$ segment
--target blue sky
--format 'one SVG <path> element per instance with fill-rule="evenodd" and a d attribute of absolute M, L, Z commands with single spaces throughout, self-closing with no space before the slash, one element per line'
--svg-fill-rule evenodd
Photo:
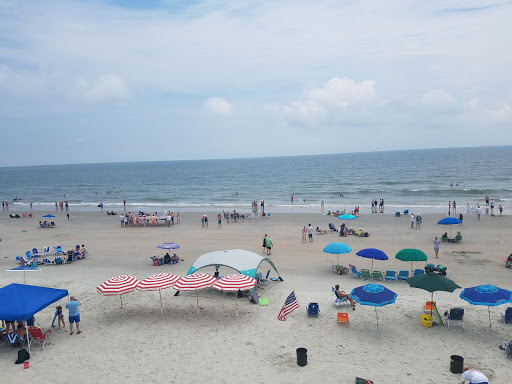
<path fill-rule="evenodd" d="M 97 162 L 248 157 L 512 144 L 512 23 L 512 3 L 479 1 L 287 1 L 272 2 L 256 1 L 85 1 L 60 0 L 22 1 L 0 1 L 0 121 L 2 144 L 0 166 Z"/>

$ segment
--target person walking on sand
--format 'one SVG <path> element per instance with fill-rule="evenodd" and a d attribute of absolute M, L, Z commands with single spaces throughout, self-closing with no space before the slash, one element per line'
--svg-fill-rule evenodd
<path fill-rule="evenodd" d="M 302 243 L 306 243 L 307 235 L 307 230 L 305 226 L 304 225 L 302 232 Z"/>
<path fill-rule="evenodd" d="M 267 245 L 266 244 L 267 234 L 264 235 L 262 246 L 263 248 L 263 252 L 264 254 L 267 250 L 266 249 Z"/>
<path fill-rule="evenodd" d="M 307 232 L 308 234 L 308 238 L 309 242 L 313 242 L 313 228 L 311 224 L 308 224 Z"/>
<path fill-rule="evenodd" d="M 440 242 L 437 236 L 436 236 L 433 242 L 434 244 L 435 259 L 436 258 L 438 258 L 438 254 L 440 243 Z"/>
<path fill-rule="evenodd" d="M 268 235 L 266 239 L 266 242 L 267 256 L 271 254 L 271 251 L 273 244 L 272 240 L 270 235 Z"/>
<path fill-rule="evenodd" d="M 76 328 L 77 334 L 80 334 L 81 332 L 79 328 L 80 318 L 80 316 L 78 308 L 81 304 L 73 295 L 70 296 L 70 300 L 67 304 L 66 302 L 66 307 L 69 311 L 70 334 L 71 335 L 73 335 L 73 323 L 76 323 Z"/>

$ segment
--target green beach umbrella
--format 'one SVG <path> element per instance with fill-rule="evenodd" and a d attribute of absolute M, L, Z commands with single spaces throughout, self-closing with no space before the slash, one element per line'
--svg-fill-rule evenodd
<path fill-rule="evenodd" d="M 412 271 L 412 262 L 415 261 L 427 261 L 428 258 L 426 254 L 422 251 L 418 249 L 402 249 L 396 254 L 395 258 L 400 260 L 403 261 L 410 261 L 411 263 L 411 273 Z"/>
<path fill-rule="evenodd" d="M 451 280 L 434 272 L 428 272 L 428 273 L 412 277 L 406 280 L 410 287 L 422 289 L 431 292 L 431 300 L 433 303 L 433 292 L 437 291 L 441 291 L 452 292 L 456 289 L 461 288 L 461 287 Z M 431 316 L 432 314 L 432 306 L 431 308 Z"/>

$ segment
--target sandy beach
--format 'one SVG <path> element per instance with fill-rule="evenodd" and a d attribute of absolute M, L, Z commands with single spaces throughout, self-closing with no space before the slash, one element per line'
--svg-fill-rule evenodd
<path fill-rule="evenodd" d="M 463 356 L 466 364 L 486 374 L 492 383 L 510 383 L 511 362 L 497 346 L 512 337 L 512 325 L 503 325 L 500 315 L 508 305 L 491 308 L 492 329 L 489 325 L 487 307 L 473 306 L 459 298 L 460 289 L 453 293 L 439 292 L 433 294 L 441 314 L 453 306 L 465 308 L 465 330 L 438 326 L 423 328 L 420 321 L 425 301 L 430 300 L 430 292 L 412 288 L 406 283 L 381 283 L 398 294 L 395 304 L 378 308 L 379 324 L 377 328 L 374 308 L 357 304 L 355 312 L 346 306 L 334 308 L 331 287 L 337 284 L 347 292 L 365 283 L 348 275 L 339 276 L 330 270 L 337 257 L 321 252 L 330 242 L 343 242 L 354 248 L 350 254 L 340 255 L 341 265 L 354 264 L 358 269 L 371 267 L 371 260 L 355 256 L 358 250 L 371 247 L 383 250 L 389 257 L 389 261 L 375 261 L 374 270 L 409 270 L 410 264 L 395 259 L 395 253 L 404 248 L 419 248 L 427 254 L 430 262 L 447 266 L 447 276 L 463 288 L 487 283 L 511 290 L 512 270 L 505 268 L 500 256 L 506 258 L 512 251 L 512 225 L 510 216 L 496 217 L 465 214 L 463 226 L 452 226 L 452 234 L 462 231 L 463 243 L 441 243 L 438 259 L 434 259 L 433 239 L 450 229 L 436 224 L 443 214 L 423 214 L 421 230 L 410 229 L 409 216 L 395 217 L 393 213 L 377 214 L 365 213 L 348 225 L 369 231 L 369 238 L 341 237 L 334 233 L 314 236 L 314 243 L 301 243 L 301 228 L 310 224 L 328 230 L 328 223 L 341 224 L 335 217 L 309 213 L 273 213 L 270 218 L 247 219 L 217 227 L 214 213 L 209 213 L 210 228 L 201 228 L 201 213 L 182 213 L 181 225 L 121 228 L 118 216 L 108 216 L 103 212 L 71 212 L 71 220 L 67 221 L 66 212 L 55 212 L 56 229 L 40 229 L 36 218 L 12 219 L 3 211 L 0 217 L 0 230 L 3 248 L 0 260 L 2 286 L 23 282 L 22 274 L 3 271 L 18 266 L 14 258 L 35 247 L 62 245 L 65 251 L 83 243 L 91 254 L 88 258 L 66 265 L 40 267 L 42 271 L 26 274 L 27 283 L 69 290 L 81 303 L 81 334 L 70 335 L 65 309 L 66 329 L 52 328 L 51 343 L 42 348 L 34 344 L 29 369 L 13 364 L 17 357 L 16 349 L 0 348 L 0 368 L 4 381 L 11 383 L 87 383 L 145 382 L 164 383 L 246 383 L 291 383 L 315 381 L 321 383 L 354 383 L 356 376 L 382 383 L 460 383 L 460 376 L 450 373 L 450 355 Z M 96 286 L 112 276 L 130 274 L 142 279 L 155 273 L 166 272 L 184 276 L 194 261 L 202 254 L 216 250 L 240 248 L 263 255 L 261 244 L 264 233 L 271 234 L 274 244 L 271 256 L 284 281 L 264 283 L 257 291 L 270 300 L 267 307 L 252 304 L 246 299 L 239 299 L 236 317 L 234 296 L 209 289 L 199 292 L 200 314 L 196 313 L 196 294 L 184 292 L 175 298 L 173 288 L 162 291 L 164 313 L 160 313 L 159 292 L 134 292 L 123 296 L 123 311 L 118 297 L 104 297 L 96 293 Z M 176 241 L 181 247 L 176 253 L 185 260 L 175 265 L 153 266 L 149 256 L 165 254 L 155 246 L 165 241 Z M 285 322 L 278 321 L 277 316 L 286 298 L 294 290 L 301 308 L 290 314 Z M 66 305 L 64 299 L 36 314 L 36 324 L 45 330 L 50 326 L 56 305 Z M 308 348 L 308 365 L 300 368 L 295 361 L 298 347 Z M 319 318 L 308 318 L 304 307 L 311 301 L 320 303 Z M 336 312 L 349 312 L 350 325 L 337 324 Z M 265 274 L 270 267 L 264 262 L 259 271 Z M 221 275 L 230 273 L 229 269 L 220 269 Z M 425 263 L 417 262 L 414 267 L 423 268 Z M 213 273 L 213 268 L 201 271 Z"/>

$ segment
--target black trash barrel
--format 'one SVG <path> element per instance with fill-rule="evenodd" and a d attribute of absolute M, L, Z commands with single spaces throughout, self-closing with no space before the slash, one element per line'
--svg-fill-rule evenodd
<path fill-rule="evenodd" d="M 451 357 L 450 370 L 452 373 L 457 374 L 463 373 L 464 361 L 463 357 L 456 355 L 452 355 Z"/>
<path fill-rule="evenodd" d="M 297 364 L 300 366 L 306 366 L 307 364 L 307 349 L 305 348 L 298 348 L 296 349 L 297 357 Z"/>

